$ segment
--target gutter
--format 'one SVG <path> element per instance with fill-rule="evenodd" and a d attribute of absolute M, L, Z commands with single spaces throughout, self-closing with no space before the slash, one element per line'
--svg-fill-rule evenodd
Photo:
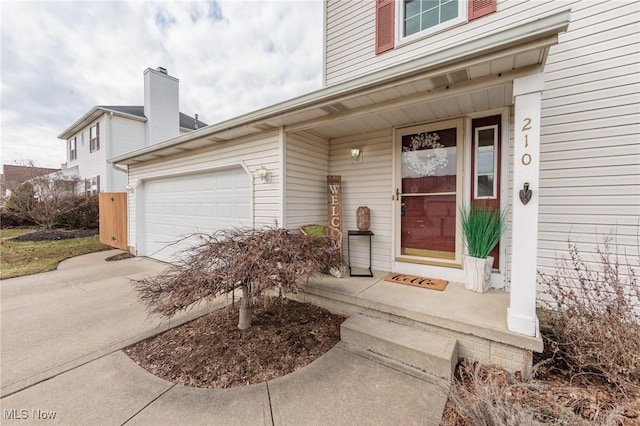
<path fill-rule="evenodd" d="M 98 106 L 95 106 L 69 127 L 56 137 L 65 140 L 72 136 L 78 128 L 82 128 L 86 126 L 86 123 L 90 122 L 97 118 L 101 115 L 105 113 L 110 113 L 113 115 L 119 116 L 139 121 L 146 121 L 147 119 L 139 116 L 125 113 Z M 96 115 L 99 110 L 101 112 Z"/>

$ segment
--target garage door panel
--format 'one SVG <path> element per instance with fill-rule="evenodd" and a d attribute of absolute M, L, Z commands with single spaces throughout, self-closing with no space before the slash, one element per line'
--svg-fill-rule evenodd
<path fill-rule="evenodd" d="M 142 247 L 143 254 L 163 260 L 176 260 L 176 255 L 182 250 L 197 242 L 197 239 L 167 246 L 193 232 L 212 232 L 219 229 L 252 226 L 251 180 L 248 174 L 241 168 L 236 168 L 199 174 L 151 180 L 144 184 L 144 201 L 145 218 Z"/>

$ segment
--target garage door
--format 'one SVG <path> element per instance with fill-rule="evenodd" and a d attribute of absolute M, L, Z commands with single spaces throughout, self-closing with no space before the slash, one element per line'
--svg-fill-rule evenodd
<path fill-rule="evenodd" d="M 139 223 L 143 229 L 141 243 L 143 255 L 166 261 L 177 260 L 179 252 L 194 243 L 194 239 L 177 242 L 185 236 L 197 232 L 211 232 L 219 229 L 237 227 L 252 227 L 251 192 L 251 179 L 242 167 L 235 168 L 175 177 L 150 180 L 145 182 L 143 189 L 142 223 Z"/>

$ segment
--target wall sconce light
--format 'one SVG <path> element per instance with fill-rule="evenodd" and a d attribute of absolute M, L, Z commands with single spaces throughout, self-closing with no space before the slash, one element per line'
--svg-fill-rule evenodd
<path fill-rule="evenodd" d="M 351 156 L 354 161 L 359 161 L 361 158 L 361 150 L 358 148 L 351 148 L 350 150 Z"/>
<path fill-rule="evenodd" d="M 135 191 L 135 187 L 133 185 L 129 184 L 128 183 L 125 187 L 126 192 L 130 194 L 134 193 Z"/>
<path fill-rule="evenodd" d="M 259 171 L 258 169 L 258 173 L 262 181 L 263 182 L 267 183 L 271 181 L 271 175 L 268 169 L 263 165 L 261 165 Z"/>

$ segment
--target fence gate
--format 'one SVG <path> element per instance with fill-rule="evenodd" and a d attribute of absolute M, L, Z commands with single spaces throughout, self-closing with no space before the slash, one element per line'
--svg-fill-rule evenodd
<path fill-rule="evenodd" d="M 127 230 L 127 193 L 107 192 L 109 193 L 99 193 L 99 238 L 101 243 L 109 245 L 113 247 L 128 251 Z"/>

